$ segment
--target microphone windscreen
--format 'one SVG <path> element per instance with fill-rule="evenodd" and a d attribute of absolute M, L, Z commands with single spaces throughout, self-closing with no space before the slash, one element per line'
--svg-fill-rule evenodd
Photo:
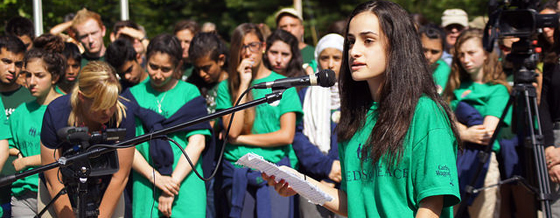
<path fill-rule="evenodd" d="M 323 69 L 316 74 L 318 78 L 318 84 L 322 87 L 329 87 L 333 86 L 336 82 L 336 76 L 334 71 L 329 69 Z"/>

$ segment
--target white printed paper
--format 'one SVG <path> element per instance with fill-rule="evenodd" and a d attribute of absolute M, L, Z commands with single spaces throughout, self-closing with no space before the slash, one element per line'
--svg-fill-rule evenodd
<path fill-rule="evenodd" d="M 279 168 L 278 166 L 265 160 L 260 156 L 256 154 L 252 153 L 248 153 L 239 159 L 236 164 L 255 169 L 265 173 L 270 176 L 274 175 L 276 181 L 284 180 L 289 184 L 292 189 L 305 198 L 310 202 L 314 204 L 322 205 L 326 202 L 333 200 L 332 196 L 324 192 L 312 184 L 305 180 L 292 173 Z"/>

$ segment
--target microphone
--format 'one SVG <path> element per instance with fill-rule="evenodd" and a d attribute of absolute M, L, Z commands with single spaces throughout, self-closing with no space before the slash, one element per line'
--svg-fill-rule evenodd
<path fill-rule="evenodd" d="M 336 81 L 335 75 L 334 71 L 328 69 L 324 69 L 313 75 L 308 75 L 299 77 L 278 79 L 274 81 L 268 82 L 264 82 L 257 84 L 252 87 L 255 89 L 279 88 L 283 88 L 285 89 L 298 86 L 311 86 L 318 85 L 322 87 L 330 87 L 334 85 Z"/>

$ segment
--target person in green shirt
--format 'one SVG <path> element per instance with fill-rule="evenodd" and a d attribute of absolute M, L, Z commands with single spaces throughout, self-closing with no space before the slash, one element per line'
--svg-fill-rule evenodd
<path fill-rule="evenodd" d="M 228 49 L 226 43 L 216 33 L 202 32 L 195 35 L 192 40 L 189 50 L 189 56 L 194 66 L 194 73 L 186 81 L 193 84 L 195 84 L 206 101 L 206 106 L 208 114 L 216 113 L 216 100 L 218 87 L 219 83 L 228 78 L 227 69 Z M 202 154 L 202 165 L 205 177 L 210 176 L 216 167 L 217 163 L 219 150 L 214 146 L 207 146 Z M 207 194 L 207 217 L 216 217 L 216 210 L 215 197 L 215 177 L 206 182 Z M 209 122 L 215 133 L 221 132 L 223 127 L 219 117 Z M 213 137 L 218 145 L 222 145 L 223 141 L 216 133 Z"/>
<path fill-rule="evenodd" d="M 293 35 L 286 31 L 281 29 L 276 29 L 266 40 L 266 50 L 263 57 L 265 66 L 269 69 L 284 76 L 289 77 L 296 77 L 305 75 L 302 66 L 303 65 L 302 60 L 301 54 L 298 50 L 298 41 Z"/>
<path fill-rule="evenodd" d="M 502 149 L 509 149 L 509 147 L 502 148 L 498 142 L 502 139 L 512 137 L 505 134 L 512 131 L 507 129 L 511 122 L 511 110 L 508 111 L 504 121 L 505 125 L 494 144 L 488 145 L 489 141 L 495 130 L 509 98 L 509 88 L 506 81 L 506 76 L 496 54 L 485 51 L 483 47 L 483 29 L 469 29 L 462 32 L 455 44 L 452 71 L 443 95 L 450 103 L 459 118 L 462 113 L 456 108 L 460 101 L 472 106 L 483 118 L 483 122 L 477 125 L 468 125 L 464 123 L 456 122 L 462 139 L 465 143 L 465 150 L 459 158 L 458 165 L 460 175 L 461 187 L 466 182 L 470 182 L 469 172 L 475 171 L 478 164 L 476 157 L 472 156 L 472 163 L 467 163 L 463 160 L 467 158 L 470 151 L 478 152 L 483 146 L 493 146 L 487 173 L 483 173 L 480 179 L 484 186 L 495 184 L 500 180 L 500 172 L 496 158 Z M 495 210 L 499 208 L 501 187 L 491 187 L 480 192 L 469 206 L 469 214 L 474 217 L 491 217 Z M 503 161 L 500 168 L 508 167 Z M 502 161 L 510 157 L 502 156 Z M 502 176 L 509 179 L 508 174 Z M 470 203 L 470 199 L 462 199 Z"/>
<path fill-rule="evenodd" d="M 303 64 L 307 64 L 311 62 L 314 58 L 314 54 L 315 48 L 311 45 L 306 44 L 304 41 L 304 33 L 305 29 L 302 15 L 293 8 L 284 8 L 277 12 L 275 16 L 276 26 L 277 24 L 277 29 L 282 29 L 289 32 L 297 38 L 298 42 L 298 47 L 301 53 Z"/>
<path fill-rule="evenodd" d="M 65 46 L 62 53 L 66 59 L 66 64 L 67 62 L 65 73 L 60 79 L 56 87 L 55 86 L 55 91 L 61 94 L 65 95 L 71 92 L 73 88 L 77 81 L 77 78 L 81 69 L 81 59 L 82 59 L 79 48 L 75 43 L 65 42 Z"/>
<path fill-rule="evenodd" d="M 425 56 L 433 73 L 434 80 L 438 89 L 438 93 L 443 93 L 450 74 L 451 70 L 450 66 L 443 60 L 441 58 L 443 54 L 444 43 L 445 36 L 443 31 L 438 27 L 434 25 L 426 25 L 420 27 L 418 31 L 420 36 Z"/>
<path fill-rule="evenodd" d="M 186 151 L 195 166 L 191 167 L 181 150 L 173 144 L 169 145 L 172 156 L 167 158 L 153 149 L 161 144 L 144 143 L 136 146 L 136 152 L 133 163 L 133 190 L 132 199 L 133 217 L 205 217 L 206 205 L 206 193 L 204 181 L 198 178 L 193 171 L 202 172 L 200 156 L 211 136 L 209 124 L 207 128 L 203 128 L 184 130 L 167 135 Z M 153 38 L 147 48 L 147 68 L 149 76 L 149 82 L 142 83 L 130 88 L 130 92 L 140 107 L 148 110 L 150 116 L 162 117 L 163 121 L 150 126 L 143 117 L 137 115 L 136 130 L 138 136 L 158 129 L 154 126 L 160 125 L 164 126 L 178 116 L 187 116 L 197 109 L 201 109 L 204 115 L 206 112 L 205 103 L 196 87 L 172 76 L 180 71 L 182 61 L 181 57 L 182 51 L 180 42 L 176 37 L 169 34 L 162 34 Z M 154 205 L 155 209 L 148 205 Z"/>
<path fill-rule="evenodd" d="M 145 68 L 143 68 L 138 60 L 139 55 L 135 50 L 132 44 L 128 40 L 124 39 L 117 39 L 110 44 L 107 48 L 106 55 L 106 60 L 111 66 L 115 68 L 120 78 L 120 82 L 123 90 L 125 90 L 138 84 L 143 83 L 148 81 L 148 74 Z"/>
<path fill-rule="evenodd" d="M 182 67 L 182 71 L 177 73 L 176 78 L 185 81 L 192 75 L 194 67 L 189 57 L 189 50 L 191 42 L 193 38 L 200 30 L 199 26 L 197 22 L 193 20 L 180 20 L 175 24 L 173 32 L 175 36 L 179 39 L 182 49 L 182 60 L 183 62 Z"/>
<path fill-rule="evenodd" d="M 40 148 L 40 138 L 43 116 L 49 103 L 61 95 L 55 91 L 55 85 L 64 73 L 64 69 L 66 65 L 66 60 L 61 54 L 64 43 L 61 37 L 48 34 L 39 37 L 34 40 L 34 47 L 26 53 L 23 60 L 26 82 L 31 93 L 36 100 L 28 102 L 19 106 L 10 117 L 10 128 L 12 135 L 9 145 L 17 151 L 17 158 L 12 163 L 16 171 L 21 172 L 35 168 L 41 165 Z M 29 217 L 37 215 L 38 211 L 37 206 L 37 198 L 39 178 L 38 174 L 36 174 L 17 180 L 12 183 L 12 196 L 11 200 L 12 210 L 12 217 Z"/>
<path fill-rule="evenodd" d="M 103 23 L 101 17 L 98 13 L 88 10 L 84 8 L 84 9 L 78 11 L 72 22 L 72 29 L 76 32 L 76 37 L 81 44 L 85 49 L 82 55 L 81 64 L 82 69 L 89 61 L 105 61 L 104 57 L 106 49 L 103 39 L 106 33 L 106 28 Z"/>
<path fill-rule="evenodd" d="M 296 121 L 301 119 L 301 106 L 295 88 L 285 90 L 280 101 L 270 104 L 263 104 L 256 107 L 236 112 L 234 116 L 226 114 L 223 118 L 224 129 L 230 128 L 228 142 L 225 148 L 222 178 L 222 192 L 228 201 L 227 215 L 231 217 L 252 217 L 257 213 L 265 217 L 290 217 L 290 211 L 293 211 L 293 200 L 279 196 L 272 187 L 268 187 L 258 172 L 244 169 L 234 165 L 237 160 L 247 153 L 252 152 L 263 156 L 265 160 L 281 165 L 295 166 L 298 162 L 291 144 L 295 134 Z M 274 81 L 285 77 L 265 67 L 263 57 L 266 44 L 258 27 L 254 24 L 245 23 L 240 25 L 234 30 L 231 41 L 228 78 L 219 84 L 216 109 L 221 110 L 231 108 L 248 88 L 257 83 Z M 261 98 L 270 93 L 272 89 L 254 89 L 240 100 L 239 105 L 253 100 Z"/>
<path fill-rule="evenodd" d="M 359 5 L 348 18 L 342 64 L 339 77 L 341 102 L 341 116 L 338 131 L 339 150 L 342 172 L 341 189 L 329 187 L 294 170 L 290 170 L 332 196 L 333 200 L 326 202 L 323 206 L 336 213 L 350 217 L 453 217 L 452 206 L 460 202 L 456 165 L 457 139 L 458 135 L 454 124 L 451 120 L 452 112 L 445 102 L 438 94 L 426 61 L 423 56 L 421 43 L 411 18 L 405 10 L 395 3 L 387 1 L 371 1 Z M 296 193 L 288 184 L 263 174 L 267 180 L 281 195 L 288 196 Z"/>
<path fill-rule="evenodd" d="M 6 118 L 5 114 L 4 113 L 0 113 L 0 129 L 2 129 L 0 132 L 0 169 L 2 169 L 8 158 L 9 154 L 9 145 L 8 141 L 11 137 L 11 132 L 9 129 L 9 122 Z M 2 101 L 0 101 L 0 109 L 5 111 Z M 0 216 L 3 216 L 3 209 L 4 208 L 0 207 Z"/>

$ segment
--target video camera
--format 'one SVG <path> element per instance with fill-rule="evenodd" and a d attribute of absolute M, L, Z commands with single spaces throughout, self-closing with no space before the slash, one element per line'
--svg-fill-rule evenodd
<path fill-rule="evenodd" d="M 540 1 L 538 0 L 506 0 L 502 1 L 490 0 L 488 8 L 489 20 L 484 30 L 483 45 L 487 52 L 492 52 L 495 41 L 499 38 L 512 37 L 520 38 L 518 42 L 513 43 L 510 54 L 505 59 L 514 65 L 514 83 L 530 84 L 536 81 L 537 74 L 535 73 L 536 65 L 539 60 L 533 41 L 541 28 L 548 27 L 557 28 L 559 23 L 557 14 L 540 14 L 536 11 Z"/>
<path fill-rule="evenodd" d="M 539 32 L 538 29 L 545 27 L 558 27 L 558 14 L 540 14 L 535 10 L 540 0 L 517 0 L 509 1 L 505 0 L 502 5 L 497 7 L 498 10 L 494 11 L 498 17 L 496 26 L 499 30 L 499 37 L 512 36 L 521 38 L 526 37 L 530 37 Z M 514 9 L 509 9 L 513 7 L 517 7 Z M 493 8 L 491 4 L 489 8 Z"/>
<path fill-rule="evenodd" d="M 85 210 L 86 217 L 97 217 L 98 213 L 98 207 L 101 201 L 103 192 L 111 179 L 111 175 L 115 173 L 119 170 L 118 153 L 114 150 L 97 156 L 89 156 L 79 159 L 67 167 L 61 168 L 62 180 L 67 188 L 72 205 L 77 205 L 80 184 L 82 180 L 87 179 L 87 195 L 83 196 L 85 205 L 81 208 Z M 66 157 L 82 154 L 92 145 L 107 143 L 123 140 L 126 135 L 126 129 L 122 128 L 114 129 L 107 129 L 102 131 L 90 133 L 88 127 L 65 127 L 57 131 L 57 135 L 59 139 L 71 145 L 63 148 L 62 155 Z"/>

